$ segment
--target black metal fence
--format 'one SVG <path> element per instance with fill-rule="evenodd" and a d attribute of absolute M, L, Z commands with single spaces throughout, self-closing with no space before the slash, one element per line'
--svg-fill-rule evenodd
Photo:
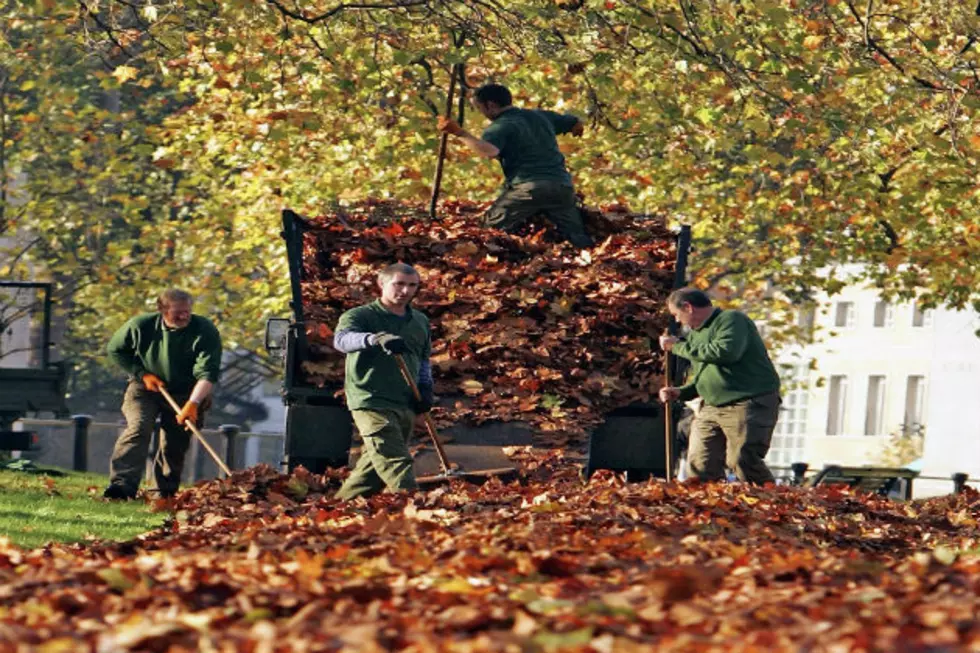
<path fill-rule="evenodd" d="M 45 465 L 72 469 L 85 472 L 107 473 L 114 442 L 125 427 L 124 423 L 96 422 L 90 415 L 75 415 L 69 420 L 39 419 L 24 418 L 15 423 L 15 430 L 34 431 L 37 435 L 34 447 L 21 453 L 21 457 Z M 265 463 L 279 469 L 282 460 L 284 435 L 278 434 L 243 432 L 238 425 L 226 424 L 214 429 L 202 429 L 202 435 L 230 469 L 241 469 L 251 464 Z M 220 476 L 220 469 L 193 436 L 184 468 L 182 482 L 189 484 Z M 149 467 L 156 452 L 160 426 L 158 421 L 147 457 Z"/>

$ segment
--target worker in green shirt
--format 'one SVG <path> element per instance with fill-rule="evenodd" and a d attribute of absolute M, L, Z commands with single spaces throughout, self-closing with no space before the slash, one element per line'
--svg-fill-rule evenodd
<path fill-rule="evenodd" d="M 667 302 L 669 313 L 690 332 L 682 339 L 667 335 L 660 337 L 661 349 L 692 362 L 690 382 L 680 387 L 663 387 L 658 394 L 662 402 L 700 398 L 702 402 L 691 429 L 688 450 L 688 473 L 708 482 L 725 478 L 725 467 L 733 469 L 739 480 L 759 484 L 773 482 L 774 478 L 765 462 L 781 404 L 779 378 L 754 322 L 740 311 L 715 309 L 706 293 L 692 287 L 673 291 Z"/>
<path fill-rule="evenodd" d="M 162 498 L 173 496 L 179 487 L 184 461 L 190 443 L 190 434 L 183 425 L 188 421 L 200 426 L 210 402 L 213 385 L 219 380 L 222 349 L 220 335 L 210 320 L 192 313 L 193 298 L 183 290 L 169 289 L 157 299 L 158 311 L 133 317 L 113 335 L 108 344 L 108 356 L 129 375 L 130 380 L 125 393 L 122 408 L 127 426 L 116 442 L 110 464 L 110 483 L 104 493 L 106 499 L 135 499 L 144 470 L 155 421 L 161 419 L 160 441 L 153 465 L 154 485 L 152 492 Z M 177 415 L 159 392 L 164 387 L 182 408 Z"/>
<path fill-rule="evenodd" d="M 385 489 L 403 491 L 417 488 L 412 459 L 408 446 L 416 416 L 431 409 L 433 400 L 433 381 L 430 362 L 431 344 L 429 320 L 420 311 L 409 306 L 420 286 L 420 277 L 415 269 L 403 262 L 385 267 L 377 276 L 382 296 L 374 302 L 353 308 L 342 315 L 335 330 L 334 348 L 345 354 L 345 393 L 347 405 L 363 442 L 361 454 L 355 467 L 336 495 L 343 499 L 373 495 Z M 416 401 L 394 357 L 401 355 L 422 396 L 422 402 Z"/>
<path fill-rule="evenodd" d="M 544 214 L 556 227 L 563 238 L 579 248 L 591 247 L 594 243 L 585 231 L 581 214 L 577 206 L 572 180 L 557 142 L 556 135 L 568 133 L 581 137 L 585 126 L 577 116 L 544 110 L 516 108 L 512 104 L 512 95 L 507 87 L 497 84 L 486 84 L 475 91 L 472 102 L 475 108 L 492 122 L 479 139 L 451 119 L 439 117 L 439 130 L 459 137 L 478 156 L 499 159 L 506 180 L 502 193 L 486 213 L 486 226 L 512 232 L 536 214 Z"/>

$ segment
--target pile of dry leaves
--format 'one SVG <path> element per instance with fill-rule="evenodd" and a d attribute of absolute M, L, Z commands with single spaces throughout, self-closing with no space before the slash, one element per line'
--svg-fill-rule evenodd
<path fill-rule="evenodd" d="M 127 543 L 60 546 L 22 552 L 0 539 L 0 651 L 152 652 L 457 651 L 725 651 L 948 651 L 980 648 L 980 566 L 977 492 L 906 505 L 837 488 L 752 488 L 737 484 L 628 484 L 605 472 L 583 485 L 575 468 L 556 454 L 525 455 L 524 483 L 446 486 L 416 495 L 388 495 L 346 503 L 330 498 L 342 476 L 280 475 L 262 467 L 236 473 L 232 479 L 207 483 L 178 495 L 174 520 L 163 530 Z"/>
<path fill-rule="evenodd" d="M 555 240 L 542 225 L 531 225 L 517 236 L 479 227 L 479 205 L 447 202 L 438 221 L 427 221 L 417 206 L 369 203 L 360 208 L 318 217 L 305 237 L 303 299 L 312 353 L 302 366 L 308 380 L 320 386 L 340 388 L 343 378 L 343 356 L 330 347 L 334 327 L 342 311 L 377 298 L 376 275 L 380 268 L 397 260 L 413 264 L 422 274 L 423 287 L 416 303 L 431 319 L 433 327 L 433 363 L 437 394 L 443 399 L 435 414 L 442 424 L 459 421 L 476 424 L 489 420 L 524 420 L 539 432 L 581 435 L 611 409 L 651 399 L 661 384 L 662 360 L 655 341 L 666 325 L 665 298 L 673 283 L 676 243 L 662 221 L 623 213 L 589 211 L 587 225 L 597 238 L 597 246 L 584 252 Z"/>

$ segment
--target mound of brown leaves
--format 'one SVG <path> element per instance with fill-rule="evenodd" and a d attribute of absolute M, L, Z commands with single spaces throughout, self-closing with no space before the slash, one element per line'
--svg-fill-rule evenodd
<path fill-rule="evenodd" d="M 617 213 L 588 212 L 590 230 L 601 237 L 594 249 L 581 251 L 553 239 L 546 229 L 533 225 L 517 236 L 479 227 L 479 206 L 448 202 L 438 222 L 423 220 L 419 208 L 387 203 L 316 218 L 304 244 L 303 300 L 312 352 L 302 368 L 315 385 L 340 388 L 343 378 L 343 356 L 331 349 L 332 329 L 343 311 L 377 298 L 376 273 L 383 265 L 402 260 L 420 269 L 424 286 L 416 303 L 433 323 L 433 361 L 437 395 L 444 398 L 435 414 L 445 424 L 458 421 L 475 424 L 490 420 L 524 420 L 539 432 L 581 436 L 609 410 L 632 403 L 649 401 L 661 384 L 662 362 L 655 340 L 667 323 L 663 302 L 671 287 L 676 255 L 674 238 L 660 221 Z"/>
<path fill-rule="evenodd" d="M 527 455 L 523 483 L 456 484 L 413 495 L 382 495 L 366 501 L 342 502 L 330 497 L 341 476 L 281 475 L 262 467 L 236 473 L 232 479 L 207 483 L 179 495 L 169 527 L 128 543 L 49 547 L 25 552 L 0 541 L 0 653 L 27 651 L 117 652 L 470 651 L 912 651 L 975 650 L 980 644 L 980 566 L 977 492 L 906 505 L 837 488 L 752 488 L 737 484 L 628 484 L 604 472 L 585 485 L 559 454 Z"/>

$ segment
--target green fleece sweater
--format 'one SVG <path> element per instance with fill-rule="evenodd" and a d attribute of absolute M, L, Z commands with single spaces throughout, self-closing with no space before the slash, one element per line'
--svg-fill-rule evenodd
<path fill-rule="evenodd" d="M 710 406 L 723 406 L 744 399 L 779 391 L 780 381 L 755 324 L 749 317 L 737 311 L 716 309 L 700 327 L 691 331 L 684 340 L 673 347 L 670 353 L 692 361 L 691 381 L 680 388 L 680 400 L 687 401 L 699 396 Z"/>
<path fill-rule="evenodd" d="M 499 114 L 483 133 L 481 138 L 499 148 L 498 158 L 505 176 L 506 184 L 513 185 L 530 182 L 553 181 L 572 186 L 572 178 L 567 170 L 564 157 L 558 146 L 556 135 L 570 132 L 580 121 L 576 116 L 544 110 L 531 110 L 511 107 Z"/>
<path fill-rule="evenodd" d="M 165 326 L 160 313 L 146 313 L 130 319 L 111 338 L 108 345 L 108 356 L 133 378 L 139 380 L 146 373 L 152 373 L 164 381 L 168 390 L 174 394 L 185 394 L 191 391 L 198 380 L 207 380 L 215 383 L 219 380 L 222 351 L 221 338 L 216 328 L 207 318 L 193 314 L 189 325 L 182 329 L 171 329 Z"/>
<path fill-rule="evenodd" d="M 413 393 L 402 375 L 394 357 L 387 354 L 377 345 L 346 353 L 345 370 L 345 395 L 349 410 L 372 409 L 404 409 L 413 407 Z M 409 308 L 405 316 L 398 316 L 388 310 L 378 300 L 355 308 L 343 313 L 334 332 L 348 331 L 367 334 L 388 333 L 402 337 L 408 349 L 402 356 L 413 380 L 419 378 L 419 371 L 423 361 L 428 361 L 431 353 L 430 325 L 427 317 L 417 309 Z"/>

